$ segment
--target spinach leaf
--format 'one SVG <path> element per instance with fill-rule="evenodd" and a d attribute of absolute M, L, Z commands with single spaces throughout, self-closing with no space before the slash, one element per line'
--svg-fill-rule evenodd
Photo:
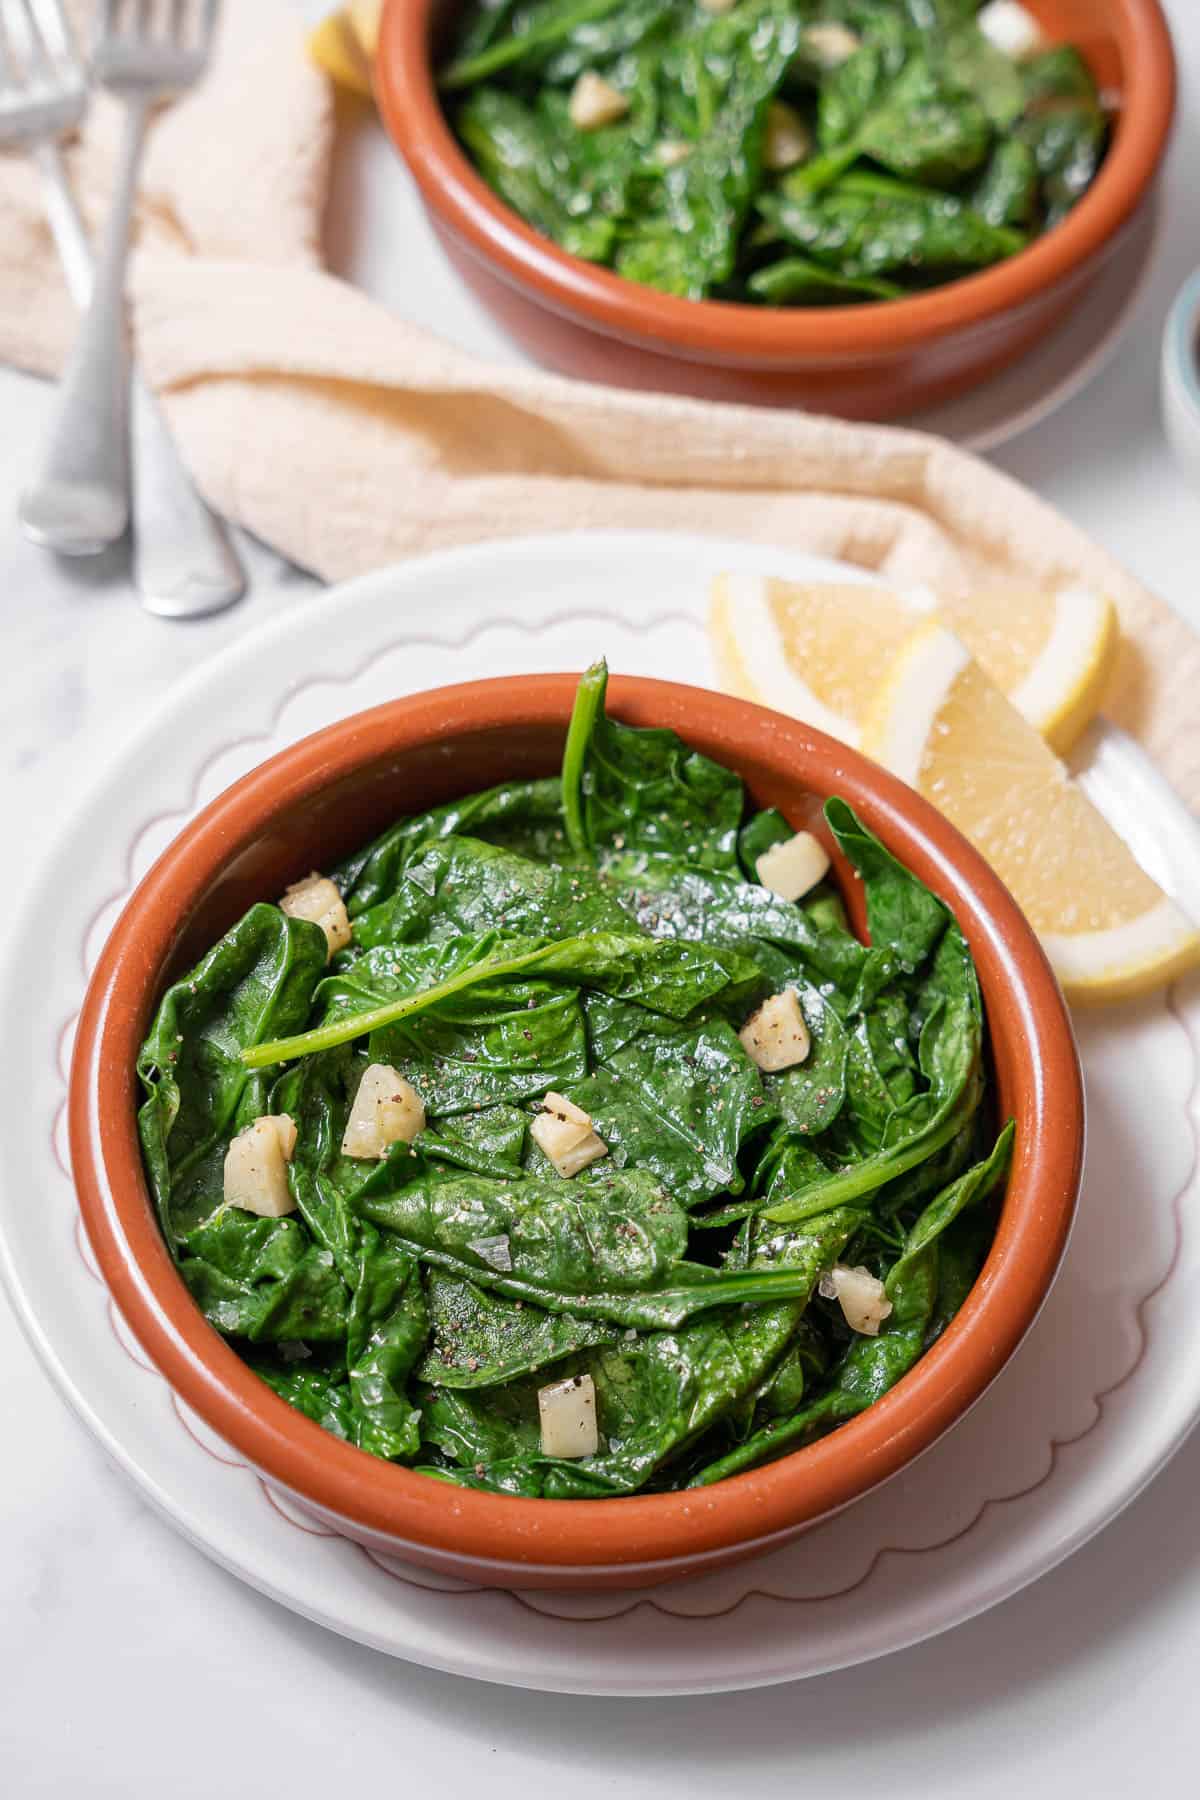
<path fill-rule="evenodd" d="M 478 87 L 456 114 L 457 132 L 495 191 L 526 220 L 573 255 L 601 264 L 610 261 L 616 244 L 615 222 L 594 209 L 572 164 L 570 137 L 545 108 L 533 109 L 516 96 L 496 87 Z"/>
<path fill-rule="evenodd" d="M 672 1332 L 660 1332 L 608 1345 L 579 1357 L 568 1367 L 592 1374 L 603 1446 L 598 1454 L 573 1463 L 543 1456 L 529 1431 L 529 1418 L 537 1412 L 534 1385 L 513 1393 L 514 1408 L 506 1415 L 507 1431 L 496 1434 L 493 1419 L 468 1423 L 461 1405 L 454 1414 L 460 1441 L 453 1447 L 468 1469 L 466 1484 L 553 1498 L 588 1497 L 637 1491 L 668 1461 L 757 1390 L 791 1339 L 821 1269 L 834 1261 L 855 1227 L 857 1215 L 850 1213 L 838 1218 L 828 1217 L 802 1233 L 782 1234 L 763 1250 L 762 1262 L 792 1268 L 798 1298 L 789 1304 L 716 1312 Z"/>
<path fill-rule="evenodd" d="M 830 799 L 824 813 L 841 849 L 863 880 L 866 898 L 868 927 L 873 945 L 891 950 L 905 969 L 914 970 L 926 959 L 945 930 L 950 917 L 942 903 L 863 826 L 845 800 Z"/>
<path fill-rule="evenodd" d="M 737 838 L 744 801 L 739 777 L 686 747 L 672 730 L 631 728 L 609 718 L 603 710 L 608 668 L 600 661 L 582 678 L 564 753 L 562 790 L 568 840 L 575 851 L 593 854 L 599 847 L 648 851 L 707 868 L 726 869 L 735 867 Z"/>
<path fill-rule="evenodd" d="M 791 982 L 797 993 L 813 1046 L 804 1063 L 763 1078 L 765 1096 L 771 1115 L 778 1118 L 789 1132 L 805 1136 L 823 1133 L 839 1115 L 845 1102 L 849 1043 L 845 1027 L 831 1003 L 810 983 Z"/>
<path fill-rule="evenodd" d="M 931 53 L 941 76 L 950 86 L 972 94 L 979 103 L 994 130 L 1000 133 L 1009 131 L 1023 111 L 1026 103 L 1025 85 L 1019 65 L 990 41 L 971 19 L 955 26 L 933 42 Z"/>
<path fill-rule="evenodd" d="M 734 11 L 708 21 L 685 50 L 680 76 L 696 101 L 695 133 L 687 159 L 667 169 L 643 210 L 628 218 L 614 262 L 619 274 L 670 293 L 699 300 L 731 277 L 737 261 L 739 235 L 762 176 L 762 149 L 768 106 L 781 85 L 800 43 L 799 21 L 785 0 L 745 0 Z"/>
<path fill-rule="evenodd" d="M 432 1339 L 416 1373 L 426 1383 L 449 1388 L 491 1388 L 563 1360 L 580 1350 L 617 1341 L 618 1328 L 566 1312 L 555 1313 L 492 1293 L 473 1282 L 430 1270 L 426 1285 Z"/>
<path fill-rule="evenodd" d="M 266 1081 L 243 1064 L 242 1052 L 272 1036 L 302 1027 L 317 983 L 324 971 L 327 951 L 324 935 L 316 925 L 287 917 L 274 906 L 255 905 L 188 974 L 165 994 L 138 1060 L 138 1073 L 148 1096 L 138 1116 L 141 1143 L 164 1235 L 170 1247 L 221 1204 L 223 1159 L 231 1137 L 268 1109 Z"/>
<path fill-rule="evenodd" d="M 672 0 L 625 0 L 625 5 L 615 13 L 579 23 L 571 33 L 568 42 L 554 53 L 544 67 L 547 81 L 563 84 L 572 83 L 583 73 L 625 59 L 654 39 L 666 39 L 677 10 Z"/>
<path fill-rule="evenodd" d="M 764 1085 L 729 1024 L 719 1018 L 702 1016 L 679 1026 L 650 1019 L 631 1041 L 608 1051 L 590 1076 L 566 1089 L 569 1098 L 589 1113 L 616 1167 L 646 1169 L 685 1207 L 698 1205 L 724 1190 L 737 1193 L 744 1184 L 737 1160 L 746 1136 L 764 1122 Z"/>
<path fill-rule="evenodd" d="M 958 196 L 912 186 L 877 175 L 849 174 L 823 192 L 813 193 L 804 185 L 802 169 L 774 193 L 760 198 L 759 209 L 777 239 L 798 247 L 809 260 L 843 271 L 841 278 L 870 284 L 883 275 L 966 270 L 990 266 L 1022 248 L 1024 235 L 989 219 Z M 753 284 L 785 264 L 773 263 L 750 279 Z"/>
<path fill-rule="evenodd" d="M 864 274 L 838 272 L 808 258 L 790 256 L 774 262 L 751 275 L 746 283 L 749 294 L 756 299 L 773 305 L 829 303 L 842 304 L 856 300 L 881 300 L 901 297 L 905 290 L 897 284 Z"/>
<path fill-rule="evenodd" d="M 301 1226 L 291 1218 L 262 1219 L 241 1211 L 219 1210 L 212 1219 L 181 1236 L 178 1244 L 187 1251 L 180 1264 L 181 1273 L 201 1312 L 220 1332 L 256 1343 L 292 1341 L 328 1342 L 340 1340 L 346 1332 L 348 1296 L 332 1254 L 312 1243 Z"/>
<path fill-rule="evenodd" d="M 427 1157 L 477 1173 L 505 1179 L 520 1172 L 524 1161 L 529 1120 L 525 1112 L 516 1106 L 499 1105 L 444 1118 L 430 1119 L 420 1141 L 422 1153 Z"/>
<path fill-rule="evenodd" d="M 538 5 L 517 9 L 509 22 L 508 36 L 496 36 L 473 56 L 453 62 L 441 73 L 441 86 L 448 91 L 467 87 L 515 65 L 534 66 L 549 52 L 557 50 L 581 28 L 616 12 L 623 0 L 546 0 Z"/>
<path fill-rule="evenodd" d="M 935 187 L 952 186 L 981 167 L 991 148 L 994 134 L 986 111 L 977 99 L 922 56 L 913 56 L 891 83 L 878 83 L 879 63 L 864 112 L 855 120 L 851 104 L 832 110 L 823 103 L 821 137 L 828 147 L 823 155 L 805 164 L 792 179 L 792 187 L 815 194 L 836 181 L 860 158 L 868 158 L 898 177 Z M 869 58 L 872 53 L 865 49 L 856 55 Z"/>
<path fill-rule="evenodd" d="M 351 1440 L 353 1425 L 349 1388 L 344 1377 L 306 1361 L 287 1361 L 258 1354 L 247 1357 L 248 1365 L 284 1400 L 335 1436 L 347 1441 Z"/>
<path fill-rule="evenodd" d="M 893 1309 L 878 1337 L 855 1337 L 835 1370 L 829 1387 L 789 1417 L 771 1417 L 747 1440 L 693 1476 L 693 1487 L 708 1487 L 807 1443 L 870 1407 L 908 1373 L 925 1348 L 936 1315 L 939 1268 L 937 1241 L 967 1210 L 984 1202 L 1006 1173 L 1013 1146 L 1013 1127 L 1008 1125 L 987 1160 L 968 1171 L 926 1207 L 884 1281 Z M 955 1291 L 955 1301 L 965 1297 Z"/>
<path fill-rule="evenodd" d="M 801 1320 L 783 1358 L 753 1396 L 754 1403 L 753 1420 L 757 1425 L 794 1415 L 811 1389 L 820 1387 L 829 1370 L 829 1343 L 806 1314 Z"/>
<path fill-rule="evenodd" d="M 451 1178 L 428 1170 L 419 1154 L 399 1148 L 354 1196 L 358 1213 L 390 1231 L 422 1261 L 503 1294 L 556 1311 L 649 1330 L 680 1325 L 694 1314 L 722 1305 L 793 1299 L 804 1286 L 788 1268 L 753 1270 L 724 1274 L 686 1260 L 687 1216 L 647 1173 L 635 1169 L 566 1181 L 531 1176 L 509 1184 L 470 1176 Z M 500 1272 L 477 1245 L 505 1237 L 512 1272 Z"/>
<path fill-rule="evenodd" d="M 427 843 L 408 861 L 392 895 L 357 916 L 354 932 L 356 944 L 364 950 L 379 946 L 431 945 L 448 939 L 481 938 L 491 932 L 503 937 L 554 938 L 590 930 L 621 931 L 624 922 L 616 905 L 589 869 L 560 864 L 547 865 L 480 839 L 449 836 Z"/>
<path fill-rule="evenodd" d="M 497 1475 L 505 1462 L 518 1462 L 518 1469 L 508 1481 L 493 1478 L 492 1487 L 515 1494 L 537 1492 L 522 1481 L 518 1459 L 537 1457 L 540 1443 L 536 1379 L 518 1379 L 487 1390 L 441 1386 L 418 1389 L 421 1404 L 423 1445 L 436 1448 L 446 1460 L 439 1469 L 422 1470 L 465 1485 L 476 1485 L 492 1468 Z M 576 1371 L 576 1359 L 570 1359 L 555 1372 L 563 1377 Z"/>
<path fill-rule="evenodd" d="M 270 1111 L 291 1116 L 297 1127 L 297 1143 L 289 1171 L 289 1188 L 302 1218 L 316 1242 L 332 1255 L 345 1281 L 353 1285 L 358 1277 L 358 1227 L 348 1204 L 348 1196 L 362 1180 L 361 1165 L 341 1155 L 341 1145 L 352 1099 L 366 1066 L 366 1057 L 345 1047 L 308 1059 L 287 1071 L 276 1083 L 270 1095 Z"/>
<path fill-rule="evenodd" d="M 447 1258 L 481 1284 L 505 1289 L 488 1254 L 474 1246 L 505 1238 L 513 1281 L 554 1291 L 563 1303 L 601 1288 L 621 1293 L 660 1285 L 687 1254 L 687 1222 L 681 1207 L 647 1174 L 635 1170 L 595 1173 L 567 1182 L 555 1175 L 507 1181 L 430 1169 L 421 1154 L 402 1145 L 362 1185 L 353 1199 L 358 1214 L 389 1230 L 429 1260 Z"/>
<path fill-rule="evenodd" d="M 829 1388 L 789 1419 L 771 1421 L 735 1450 L 701 1472 L 691 1485 L 708 1485 L 793 1448 L 865 1410 L 891 1388 L 912 1367 L 927 1344 L 938 1300 L 939 1273 L 938 1240 L 967 1210 L 984 1202 L 1007 1172 L 1011 1156 L 1014 1127 L 1007 1125 L 989 1158 L 959 1178 L 929 1204 L 910 1232 L 905 1248 L 888 1273 L 885 1286 L 894 1310 L 877 1337 L 856 1337 L 847 1350 Z M 954 1300 L 959 1303 L 966 1293 L 955 1291 Z"/>
<path fill-rule="evenodd" d="M 417 1260 L 367 1227 L 360 1234 L 358 1276 L 346 1328 L 346 1351 L 352 1411 L 352 1440 L 361 1448 L 383 1458 L 412 1458 L 420 1447 L 420 1411 L 408 1398 L 406 1386 L 424 1347 L 429 1323 Z"/>
<path fill-rule="evenodd" d="M 556 777 L 507 783 L 398 821 L 372 843 L 331 871 L 353 919 L 394 895 L 413 855 L 430 840 L 466 835 L 536 860 L 565 859 L 566 848 L 562 816 L 560 779 Z"/>
<path fill-rule="evenodd" d="M 786 841 L 794 835 L 793 828 L 776 808 L 768 808 L 755 813 L 739 829 L 737 844 L 738 862 L 747 881 L 757 883 L 757 859 L 775 845 Z"/>
<path fill-rule="evenodd" d="M 669 857 L 621 851 L 604 858 L 605 879 L 627 913 L 642 930 L 662 939 L 743 948 L 760 964 L 766 986 L 780 986 L 800 970 L 819 988 L 832 983 L 831 998 L 848 1004 L 891 979 L 894 969 L 888 952 L 869 952 L 847 929 L 839 906 L 816 894 L 799 907 L 762 886 L 740 880 L 736 874 L 684 865 Z M 772 947 L 789 952 L 784 956 L 771 955 Z"/>
<path fill-rule="evenodd" d="M 1013 137 L 997 145 L 971 193 L 970 202 L 974 210 L 992 226 L 1026 229 L 1035 221 L 1039 200 L 1039 167 L 1035 151 L 1024 138 Z"/>
<path fill-rule="evenodd" d="M 904 1104 L 893 1108 L 884 1123 L 880 1149 L 816 1181 L 766 1210 L 764 1217 L 781 1223 L 803 1218 L 826 1207 L 863 1203 L 889 1182 L 907 1173 L 955 1139 L 977 1109 L 981 1093 L 982 1014 L 971 958 L 956 924 L 944 930 L 931 970 L 920 986 L 921 1025 L 917 1066 L 927 1085 Z"/>
<path fill-rule="evenodd" d="M 372 1032 L 369 1055 L 398 1069 L 420 1092 L 428 1110 L 443 1115 L 539 1097 L 549 1089 L 560 1090 L 587 1075 L 586 1035 L 579 990 L 544 981 L 482 982 L 449 998 L 438 1006 Z"/>

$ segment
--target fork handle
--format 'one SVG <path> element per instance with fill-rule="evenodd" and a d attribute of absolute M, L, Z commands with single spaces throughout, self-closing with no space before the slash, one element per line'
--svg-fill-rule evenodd
<path fill-rule="evenodd" d="M 131 431 L 133 470 L 132 495 L 134 519 L 133 577 L 145 609 L 160 617 L 178 619 L 202 617 L 219 611 L 243 598 L 247 578 L 224 523 L 210 510 L 188 476 L 165 416 L 153 394 L 134 372 Z"/>
<path fill-rule="evenodd" d="M 134 367 L 131 390 L 132 501 L 134 516 L 134 579 L 147 610 L 164 617 L 193 617 L 217 611 L 243 597 L 247 581 L 227 529 L 199 496 L 182 461 L 159 403 Z M 57 142 L 42 142 L 32 152 L 42 176 L 44 202 L 72 299 L 82 311 L 90 304 L 94 257 Z"/>
<path fill-rule="evenodd" d="M 20 516 L 25 533 L 37 542 L 67 555 L 93 555 L 119 539 L 129 519 L 128 396 L 130 365 L 124 291 L 133 203 L 145 136 L 147 107 L 137 100 L 128 105 L 109 223 L 93 280 L 91 300 L 61 385 L 58 415 L 40 478 L 21 501 Z"/>

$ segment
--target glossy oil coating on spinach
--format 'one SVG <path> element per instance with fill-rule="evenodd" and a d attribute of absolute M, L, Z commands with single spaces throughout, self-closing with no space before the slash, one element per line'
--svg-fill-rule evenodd
<path fill-rule="evenodd" d="M 983 0 L 733 0 L 722 8 L 694 0 L 469 0 L 440 79 L 444 103 L 462 144 L 486 180 L 527 222 L 571 253 L 669 294 L 783 306 L 855 304 L 911 294 L 999 262 L 1060 221 L 1091 184 L 1105 153 L 1109 127 L 1092 74 L 1075 48 L 1059 44 L 1016 60 L 997 48 L 975 21 Z"/>
<path fill-rule="evenodd" d="M 582 678 L 559 777 L 510 784 L 401 821 L 334 872 L 354 934 L 329 962 L 322 928 L 259 903 L 164 998 L 140 1058 L 142 1146 L 165 1237 L 197 1306 L 275 1392 L 341 1439 L 449 1482 L 531 1497 L 600 1497 L 711 1483 L 800 1446 L 862 1412 L 897 1382 L 954 1318 L 986 1256 L 1013 1142 L 989 1108 L 980 995 L 968 947 L 948 910 L 836 798 L 825 806 L 827 825 L 864 885 L 871 944 L 855 938 L 830 881 L 793 903 L 758 882 L 756 858 L 792 833 L 778 813 L 753 811 L 739 778 L 663 730 L 632 729 L 606 714 L 603 663 Z M 285 1217 L 263 1217 L 226 1202 L 222 1166 L 232 1138 L 266 1114 L 294 1121 Z M 421 1097 L 425 1128 L 371 1161 L 345 1155 L 342 1134 L 367 1065 L 393 1068 Z M 594 1454 L 569 1459 L 542 1451 L 538 1389 L 577 1374 L 592 1378 L 600 1440 Z M 794 991 L 810 1042 L 803 1060 L 771 1072 L 750 1058 L 738 1032 L 764 998 Z M 562 1094 L 590 1118 L 607 1154 L 567 1179 L 531 1132 L 546 1093 Z M 890 1307 L 876 1336 L 855 1328 L 828 1282 L 849 1269 L 869 1272 Z"/>

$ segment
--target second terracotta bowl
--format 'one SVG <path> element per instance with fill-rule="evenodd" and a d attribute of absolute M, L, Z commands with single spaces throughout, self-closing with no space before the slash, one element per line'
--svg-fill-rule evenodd
<path fill-rule="evenodd" d="M 397 817 L 502 780 L 551 773 L 558 767 L 577 681 L 573 675 L 499 679 L 436 690 L 362 713 L 300 742 L 235 784 L 184 830 L 135 891 L 100 957 L 79 1022 L 70 1086 L 71 1155 L 86 1229 L 119 1308 L 168 1382 L 226 1443 L 299 1507 L 365 1545 L 481 1584 L 584 1588 L 642 1586 L 713 1568 L 784 1542 L 901 1470 L 969 1410 L 1009 1358 L 1041 1307 L 1063 1254 L 1077 1197 L 1083 1141 L 1082 1084 L 1069 1020 L 1053 975 L 1014 900 L 977 853 L 923 800 L 871 763 L 811 729 L 735 699 L 656 680 L 612 679 L 610 709 L 629 724 L 671 726 L 700 751 L 739 772 L 757 804 L 777 806 L 797 824 L 827 795 L 843 794 L 884 842 L 950 905 L 971 943 L 982 985 L 1001 1114 L 1017 1120 L 1015 1161 L 995 1241 L 976 1286 L 952 1326 L 908 1376 L 865 1414 L 814 1445 L 706 1490 L 587 1502 L 526 1500 L 459 1489 L 374 1458 L 334 1438 L 275 1396 L 204 1319 L 177 1273 L 160 1235 L 138 1152 L 136 1054 L 163 989 L 256 900 L 277 895 L 292 880 L 335 861 Z M 847 900 L 861 918 L 860 891 L 847 881 Z"/>
<path fill-rule="evenodd" d="M 851 307 L 781 309 L 668 297 L 569 255 L 523 222 L 484 182 L 455 138 L 441 106 L 435 73 L 461 0 L 386 0 L 379 45 L 375 87 L 385 125 L 414 175 L 435 229 L 454 265 L 504 327 L 537 360 L 564 372 L 612 384 L 730 400 L 799 406 L 856 419 L 895 418 L 963 392 L 1011 364 L 1062 322 L 1110 257 L 1118 254 L 1160 171 L 1175 104 L 1175 68 L 1171 42 L 1159 0 L 1025 0 L 1053 40 L 1077 43 L 1117 109 L 1110 151 L 1093 186 L 1063 224 L 1010 260 L 914 298 Z"/>

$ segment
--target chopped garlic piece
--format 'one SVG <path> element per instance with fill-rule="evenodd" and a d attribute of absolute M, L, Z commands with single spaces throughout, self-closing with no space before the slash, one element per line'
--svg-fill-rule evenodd
<path fill-rule="evenodd" d="M 861 1335 L 878 1336 L 881 1324 L 893 1313 L 893 1305 L 886 1297 L 884 1283 L 860 1265 L 853 1268 L 838 1264 L 823 1274 L 819 1284 L 819 1291 L 824 1298 L 837 1298 L 849 1329 Z"/>
<path fill-rule="evenodd" d="M 787 900 L 799 900 L 824 878 L 830 868 L 830 858 L 817 838 L 808 832 L 802 830 L 789 839 L 771 847 L 756 859 L 756 872 L 762 885 Z"/>
<path fill-rule="evenodd" d="M 568 105 L 570 121 L 581 131 L 593 130 L 617 121 L 626 115 L 630 108 L 629 98 L 605 79 L 591 71 L 587 71 L 579 76 L 572 91 Z"/>
<path fill-rule="evenodd" d="M 844 62 L 861 47 L 861 40 L 857 34 L 839 22 L 820 22 L 809 27 L 803 34 L 803 43 L 808 52 L 824 70 L 834 69 Z"/>
<path fill-rule="evenodd" d="M 542 1102 L 543 1110 L 532 1122 L 531 1135 L 560 1175 L 568 1179 L 607 1154 L 607 1146 L 594 1130 L 592 1118 L 588 1114 L 560 1093 L 548 1092 Z"/>
<path fill-rule="evenodd" d="M 353 1102 L 341 1145 L 343 1155 L 357 1159 L 383 1158 L 393 1144 L 400 1141 L 411 1143 L 425 1127 L 425 1108 L 415 1088 L 390 1065 L 372 1064 L 364 1071 Z"/>
<path fill-rule="evenodd" d="M 299 1130 L 290 1115 L 285 1113 L 277 1115 L 265 1115 L 277 1132 L 285 1161 L 290 1163 L 294 1154 Z"/>
<path fill-rule="evenodd" d="M 685 142 L 674 140 L 663 140 L 656 146 L 655 155 L 658 162 L 666 168 L 677 166 L 687 160 L 691 153 L 691 146 Z"/>
<path fill-rule="evenodd" d="M 227 1205 L 268 1218 L 279 1218 L 295 1210 L 296 1204 L 288 1185 L 287 1168 L 295 1149 L 297 1129 L 289 1114 L 261 1116 L 233 1139 L 226 1153 L 223 1169 L 223 1197 Z"/>
<path fill-rule="evenodd" d="M 989 0 L 976 17 L 977 28 L 994 47 L 1015 60 L 1020 60 L 1036 53 L 1048 42 L 1038 20 L 1017 0 Z"/>
<path fill-rule="evenodd" d="M 590 1375 L 584 1374 L 541 1388 L 538 1393 L 542 1454 L 561 1458 L 581 1458 L 596 1454 L 599 1444 L 594 1381 Z"/>
<path fill-rule="evenodd" d="M 814 146 L 812 135 L 804 119 L 789 105 L 781 101 L 774 101 L 768 107 L 763 145 L 763 165 L 768 171 L 781 172 L 790 169 L 807 160 L 812 154 Z"/>
<path fill-rule="evenodd" d="M 810 1053 L 811 1040 L 795 990 L 789 988 L 768 998 L 750 1018 L 739 1033 L 739 1039 L 750 1058 L 763 1072 L 776 1072 L 804 1062 Z"/>
<path fill-rule="evenodd" d="M 542 1101 L 543 1109 L 557 1118 L 588 1129 L 592 1127 L 593 1121 L 590 1115 L 567 1097 L 555 1091 L 548 1091 Z"/>
<path fill-rule="evenodd" d="M 279 904 L 284 914 L 318 924 L 326 936 L 329 957 L 349 943 L 353 933 L 342 896 L 332 881 L 315 872 L 310 876 L 288 888 Z"/>

